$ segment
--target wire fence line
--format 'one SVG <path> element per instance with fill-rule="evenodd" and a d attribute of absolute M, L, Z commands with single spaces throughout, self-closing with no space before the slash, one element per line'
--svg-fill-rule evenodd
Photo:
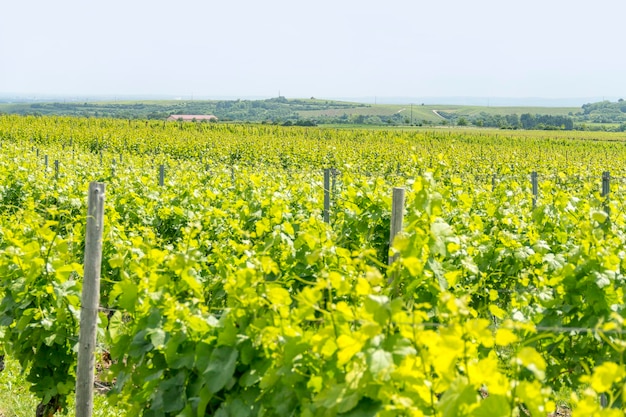
<path fill-rule="evenodd" d="M 525 182 L 531 181 L 534 173 L 537 181 L 551 181 L 572 183 L 572 181 L 585 182 L 602 181 L 602 175 L 576 175 L 560 173 L 548 173 L 535 171 L 524 174 L 504 173 L 497 172 L 493 173 L 475 174 L 460 172 L 451 170 L 449 176 L 459 176 L 463 179 L 471 178 L 475 181 L 488 183 L 491 181 L 493 190 L 500 183 L 512 181 Z M 358 169 L 345 170 L 347 168 L 337 169 L 336 167 L 330 168 L 333 182 L 344 174 L 369 178 L 380 178 L 389 179 L 398 178 L 407 182 L 414 181 L 429 172 L 422 167 L 408 167 L 399 165 L 395 167 L 382 168 L 377 172 Z M 113 177 L 118 173 L 123 168 L 136 172 L 137 168 L 123 157 L 123 153 L 112 153 L 110 157 L 111 167 L 107 168 Z M 182 166 L 174 161 L 164 162 L 158 165 L 151 164 L 150 172 L 157 171 L 158 185 L 164 185 L 164 167 L 171 173 L 171 164 Z M 301 175 L 303 170 L 279 167 L 278 172 L 288 175 Z M 234 182 L 239 167 L 235 164 L 229 164 L 225 161 L 218 166 L 230 165 L 231 180 Z M 626 182 L 626 175 L 609 176 L 605 179 L 611 182 L 616 182 L 621 184 Z M 56 179 L 60 176 L 59 159 L 54 159 L 55 165 L 53 171 Z M 251 166 L 263 172 L 267 172 L 265 164 L 261 166 Z M 208 164 L 203 167 L 205 172 L 211 172 L 212 167 Z M 420 175 L 407 175 L 410 171 L 420 170 Z M 101 166 L 103 161 L 103 155 L 100 151 L 99 156 Z M 49 164 L 44 162 L 46 172 L 49 172 Z M 37 160 L 42 159 L 39 155 L 39 149 L 37 149 Z M 184 164 L 183 170 L 189 169 L 188 165 Z M 436 176 L 436 180 L 443 179 Z M 43 156 L 48 160 L 48 155 Z M 143 170 L 147 168 L 142 165 Z"/>
<path fill-rule="evenodd" d="M 626 333 L 626 330 L 619 329 L 605 330 L 596 328 L 578 327 L 542 326 L 535 326 L 532 328 L 536 331 L 555 333 L 559 333 L 588 332 L 610 334 L 617 334 L 621 335 Z M 564 179 L 562 175 L 556 174 L 538 174 L 535 178 L 545 180 L 565 180 L 573 178 L 578 181 L 582 180 L 587 181 L 591 180 L 608 179 L 612 181 L 622 182 L 626 181 L 626 177 L 599 176 L 595 175 L 589 176 L 566 176 Z M 475 175 L 475 177 L 481 177 L 487 180 L 493 179 L 502 181 L 515 180 L 529 180 L 530 174 L 521 175 L 501 174 L 494 174 L 490 175 Z M 327 188 L 324 187 L 322 191 L 333 194 L 333 200 L 341 201 L 352 204 L 358 204 L 355 202 L 337 195 L 335 187 Z M 394 323 L 400 325 L 413 325 L 427 327 L 437 328 L 447 325 L 444 323 L 421 323 Z M 342 171 L 332 168 L 331 175 L 335 178 L 342 176 Z M 56 167 L 57 174 L 59 169 L 57 162 Z M 290 171 L 294 173 L 301 173 L 301 171 Z M 121 164 L 122 159 L 121 154 L 119 160 Z M 381 177 L 372 174 L 371 177 Z M 399 172 L 397 176 L 403 176 Z"/>
<path fill-rule="evenodd" d="M 564 334 L 583 333 L 617 335 L 626 335 L 626 328 L 613 328 L 603 329 L 599 326 L 594 327 L 572 326 L 549 326 L 535 325 L 534 323 L 521 321 L 513 321 L 511 325 L 499 325 L 494 323 L 496 317 L 492 316 L 488 318 L 484 317 L 482 318 L 491 320 L 493 324 L 484 328 L 495 332 L 499 329 L 504 329 L 514 331 L 536 333 Z M 464 325 L 463 321 L 450 323 L 442 322 L 402 321 L 388 320 L 387 323 L 398 326 L 403 326 L 420 327 L 434 329 L 438 329 L 447 328 L 455 324 Z M 125 313 L 127 310 L 104 307 L 100 307 L 98 311 L 110 313 Z M 349 320 L 358 324 L 370 323 L 370 321 L 359 319 Z M 68 339 L 78 341 L 78 337 L 68 336 Z M 316 321 L 322 322 L 325 319 L 321 318 Z M 306 321 L 313 322 L 311 319 Z"/>
<path fill-rule="evenodd" d="M 494 331 L 501 329 L 513 330 L 531 332 L 557 334 L 588 333 L 599 334 L 605 334 L 626 335 L 626 329 L 601 329 L 597 327 L 559 326 L 538 326 L 531 323 L 523 322 L 518 322 L 520 326 L 503 326 L 491 325 L 485 328 Z M 436 329 L 449 327 L 450 323 L 420 322 L 399 322 L 391 321 L 392 324 L 402 326 L 409 326 L 431 328 L 435 328 Z M 459 324 L 463 324 L 461 321 Z"/>

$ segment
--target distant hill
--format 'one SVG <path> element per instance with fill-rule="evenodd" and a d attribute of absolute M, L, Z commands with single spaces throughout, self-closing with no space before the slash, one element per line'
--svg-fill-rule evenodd
<path fill-rule="evenodd" d="M 619 97 L 577 97 L 569 98 L 511 97 L 457 97 L 453 96 L 451 97 L 338 97 L 337 100 L 373 104 L 404 104 L 447 105 L 493 107 L 572 107 L 580 108 L 583 104 L 609 100 L 617 101 Z"/>
<path fill-rule="evenodd" d="M 620 97 L 579 97 L 557 98 L 533 97 L 491 97 L 469 96 L 454 96 L 438 97 L 428 96 L 420 97 L 392 96 L 362 97 L 327 97 L 328 101 L 370 104 L 393 104 L 404 105 L 408 104 L 476 106 L 487 107 L 573 107 L 580 108 L 583 104 L 607 101 L 618 101 Z M 222 97 L 187 96 L 157 95 L 82 95 L 78 96 L 9 94 L 0 92 L 0 103 L 50 103 L 55 102 L 66 103 L 103 102 L 142 102 L 201 101 L 234 101 L 238 100 L 257 101 L 264 101 L 266 97 L 251 96 L 231 97 L 226 96 Z"/>
<path fill-rule="evenodd" d="M 283 97 L 260 100 L 131 100 L 43 102 L 38 101 L 0 103 L 0 112 L 15 114 L 46 115 L 64 115 L 82 117 L 99 117 L 166 120 L 170 115 L 216 115 L 220 121 L 227 121 L 303 125 L 329 124 L 338 125 L 395 125 L 414 126 L 451 125 L 506 128 L 575 129 L 597 129 L 626 130 L 626 106 L 623 100 L 586 103 L 581 106 L 510 106 L 445 104 L 414 103 L 394 104 L 355 102 L 311 98 L 301 99 L 288 99 Z"/>

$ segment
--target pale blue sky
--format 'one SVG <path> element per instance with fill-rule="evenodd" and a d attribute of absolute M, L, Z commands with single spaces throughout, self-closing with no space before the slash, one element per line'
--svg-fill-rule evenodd
<path fill-rule="evenodd" d="M 626 97 L 626 55 L 624 51 L 626 4 L 625 0 L 527 0 L 523 1 L 487 0 L 393 0 L 239 1 L 181 0 L 3 0 L 0 10 L 0 93 L 84 95 L 169 95 L 185 97 L 273 97 L 280 93 L 288 97 L 430 97 L 434 96 L 523 97 Z"/>

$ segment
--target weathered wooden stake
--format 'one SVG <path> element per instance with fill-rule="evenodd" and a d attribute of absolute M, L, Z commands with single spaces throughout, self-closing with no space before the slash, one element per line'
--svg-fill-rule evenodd
<path fill-rule="evenodd" d="M 532 204 L 533 210 L 536 206 L 538 194 L 538 175 L 536 171 L 533 171 L 531 174 L 532 192 L 533 196 L 532 200 Z"/>
<path fill-rule="evenodd" d="M 404 207 L 405 197 L 405 189 L 400 187 L 393 187 L 392 204 L 390 238 L 389 243 L 390 249 L 397 234 L 401 233 L 403 226 Z M 397 255 L 389 255 L 388 264 L 391 265 L 397 259 Z"/>
<path fill-rule="evenodd" d="M 601 195 L 604 197 L 608 196 L 610 192 L 610 171 L 606 171 L 602 173 L 602 191 Z"/>
<path fill-rule="evenodd" d="M 48 168 L 48 155 L 45 155 L 44 158 L 45 171 L 47 172 Z"/>
<path fill-rule="evenodd" d="M 58 179 L 59 177 L 59 161 L 57 160 L 54 161 L 55 171 L 55 179 Z"/>
<path fill-rule="evenodd" d="M 330 224 L 330 169 L 326 168 L 328 169 L 324 169 L 324 205 L 323 218 L 325 223 Z"/>
<path fill-rule="evenodd" d="M 604 209 L 607 214 L 610 215 L 609 198 L 608 199 L 610 192 L 610 171 L 606 171 L 602 173 L 602 191 L 601 196 L 605 198 L 604 205 Z"/>
<path fill-rule="evenodd" d="M 608 399 L 606 393 L 603 393 L 599 395 L 599 400 L 601 407 L 606 408 L 608 405 Z"/>
<path fill-rule="evenodd" d="M 84 272 L 80 318 L 80 324 L 76 387 L 76 417 L 91 417 L 93 410 L 93 395 L 95 359 L 95 351 L 99 300 L 102 251 L 102 239 L 104 212 L 105 183 L 92 182 L 89 186 L 84 263 Z"/>
<path fill-rule="evenodd" d="M 164 182 L 165 168 L 163 164 L 161 164 L 159 168 L 159 185 L 162 186 L 164 185 Z"/>

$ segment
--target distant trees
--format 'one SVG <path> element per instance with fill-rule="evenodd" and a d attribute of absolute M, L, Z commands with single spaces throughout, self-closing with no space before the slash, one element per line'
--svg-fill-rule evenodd
<path fill-rule="evenodd" d="M 567 116 L 537 115 L 526 114 L 521 114 L 520 122 L 523 129 L 557 130 L 574 130 L 574 122 L 572 118 Z"/>
<path fill-rule="evenodd" d="M 616 102 L 612 102 L 605 100 L 600 102 L 583 104 L 582 109 L 582 113 L 581 117 L 582 121 L 594 123 L 619 123 L 626 122 L 626 104 L 623 99 L 620 99 Z"/>
<path fill-rule="evenodd" d="M 506 125 L 511 128 L 515 129 L 520 127 L 520 117 L 516 114 L 510 114 L 505 116 Z"/>
<path fill-rule="evenodd" d="M 521 115 L 513 114 L 504 115 L 490 114 L 482 111 L 479 115 L 473 116 L 470 120 L 473 125 L 481 127 L 495 127 L 503 129 L 525 129 L 530 130 L 534 129 L 541 130 L 574 130 L 574 119 L 568 116 L 557 116 L 525 113 Z"/>
<path fill-rule="evenodd" d="M 533 127 L 537 125 L 536 124 L 535 118 L 532 114 L 526 113 L 521 115 L 520 120 L 521 125 L 523 129 L 533 129 Z"/>

